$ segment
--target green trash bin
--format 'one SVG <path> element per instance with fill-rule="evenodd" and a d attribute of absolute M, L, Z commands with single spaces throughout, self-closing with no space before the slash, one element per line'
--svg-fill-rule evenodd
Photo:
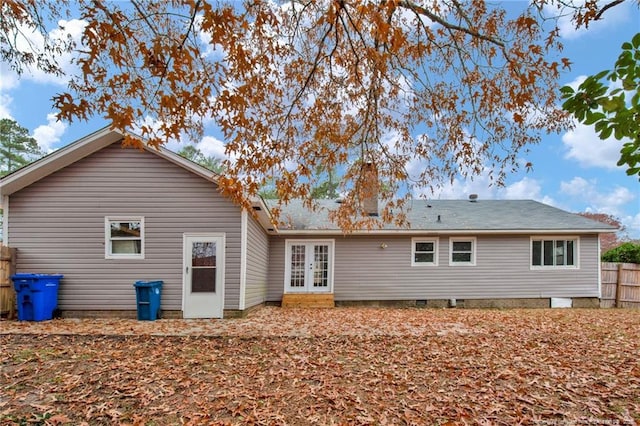
<path fill-rule="evenodd" d="M 137 313 L 137 319 L 152 321 L 159 318 L 161 295 L 161 289 L 164 281 L 156 280 L 158 281 L 136 281 L 134 285 L 136 291 Z"/>

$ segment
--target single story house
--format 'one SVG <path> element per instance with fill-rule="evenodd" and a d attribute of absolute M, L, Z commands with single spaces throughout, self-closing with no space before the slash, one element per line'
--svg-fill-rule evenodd
<path fill-rule="evenodd" d="M 250 213 L 219 194 L 214 173 L 168 150 L 122 148 L 122 133 L 106 128 L 89 135 L 1 179 L 4 244 L 17 249 L 16 272 L 57 273 L 65 275 L 59 287 L 59 306 L 64 316 L 135 315 L 136 305 L 134 283 L 139 280 L 162 280 L 161 315 L 188 318 L 216 318 L 241 314 L 256 306 L 319 297 L 333 304 L 390 303 L 424 306 L 550 306 L 553 300 L 580 306 L 597 306 L 600 290 L 599 233 L 615 231 L 612 227 L 534 201 L 462 200 L 415 200 L 408 213 L 411 228 L 390 227 L 345 235 L 327 220 L 326 212 L 310 213 L 294 201 L 282 213 L 291 219 L 291 226 L 281 229 L 271 224 L 268 201 L 256 200 Z M 337 201 L 324 200 L 322 206 L 331 209 Z"/>

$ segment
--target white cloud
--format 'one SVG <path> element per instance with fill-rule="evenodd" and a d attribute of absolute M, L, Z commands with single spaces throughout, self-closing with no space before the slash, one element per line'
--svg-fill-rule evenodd
<path fill-rule="evenodd" d="M 59 76 L 44 72 L 31 66 L 28 71 L 23 74 L 22 78 L 29 79 L 39 83 L 47 84 L 47 83 L 66 86 L 70 76 L 78 73 L 78 67 L 73 63 L 72 59 L 73 55 L 70 53 L 64 53 L 54 58 L 62 70 L 64 74 Z M 49 33 L 49 37 L 55 41 L 59 41 L 66 40 L 69 36 L 79 47 L 84 29 L 88 22 L 80 20 L 74 19 L 69 21 L 61 20 L 58 23 L 60 27 L 53 30 Z M 41 34 L 32 31 L 30 34 L 30 42 L 40 50 L 44 47 L 44 40 Z M 26 34 L 30 33 L 27 30 Z"/>
<path fill-rule="evenodd" d="M 0 74 L 3 78 L 0 78 L 0 93 L 2 92 L 11 90 L 17 87 L 19 83 L 18 75 L 9 67 L 9 65 L 4 62 L 0 62 Z"/>
<path fill-rule="evenodd" d="M 583 206 L 582 210 L 585 211 L 610 214 L 619 217 L 623 215 L 626 207 L 632 202 L 638 198 L 639 194 L 633 192 L 627 188 L 622 186 L 608 187 L 601 193 L 598 189 L 598 181 L 594 179 L 587 180 L 581 177 L 574 177 L 571 181 L 567 182 L 563 181 L 560 185 L 560 192 L 573 200 Z"/>
<path fill-rule="evenodd" d="M 574 130 L 569 131 L 562 136 L 562 142 L 569 151 L 565 154 L 565 158 L 574 159 L 583 167 L 599 167 L 607 169 L 615 169 L 618 167 L 616 164 L 620 157 L 620 152 L 623 142 L 612 138 L 605 140 L 600 139 L 592 126 L 586 126 L 581 124 L 577 124 Z"/>
<path fill-rule="evenodd" d="M 542 184 L 537 180 L 532 178 L 526 177 L 503 187 L 499 187 L 491 184 L 491 180 L 489 176 L 489 170 L 485 169 L 483 173 L 472 180 L 455 179 L 451 182 L 434 191 L 433 198 L 450 199 L 465 199 L 471 194 L 477 194 L 480 199 L 531 199 L 551 205 L 558 206 L 556 200 L 542 193 Z M 417 195 L 426 195 L 426 193 L 422 193 Z"/>
<path fill-rule="evenodd" d="M 53 146 L 60 141 L 61 136 L 63 135 L 67 127 L 66 123 L 57 120 L 55 114 L 51 113 L 47 115 L 48 124 L 39 126 L 33 131 L 33 137 L 37 140 L 38 144 L 45 152 L 49 152 L 53 150 Z"/>
<path fill-rule="evenodd" d="M 558 18 L 557 24 L 560 36 L 566 39 L 576 39 L 581 37 L 588 33 L 593 35 L 605 31 L 614 30 L 620 24 L 628 21 L 631 16 L 635 16 L 631 8 L 635 7 L 634 2 L 624 2 L 611 8 L 603 15 L 604 19 L 589 22 L 589 29 L 583 27 L 577 29 L 572 19 L 572 14 L 567 14 L 567 10 L 564 11 L 565 15 Z M 544 9 L 544 14 L 549 17 L 557 16 L 559 13 L 558 4 L 554 2 L 545 4 Z M 585 3 L 581 0 L 574 0 L 568 2 L 580 5 Z M 600 0 L 600 8 L 605 4 L 610 3 L 610 1 Z"/>
<path fill-rule="evenodd" d="M 10 106 L 13 101 L 12 97 L 6 94 L 0 92 L 0 119 L 4 119 L 5 118 L 9 119 L 13 119 L 13 116 L 11 114 L 10 110 Z"/>
<path fill-rule="evenodd" d="M 206 156 L 212 156 L 216 158 L 223 159 L 228 158 L 225 154 L 225 146 L 224 142 L 214 137 L 210 136 L 204 136 L 201 141 L 201 142 L 197 144 L 197 148 Z"/>
<path fill-rule="evenodd" d="M 587 79 L 587 76 L 583 75 L 579 75 L 572 81 L 566 84 L 569 86 L 575 91 L 577 91 L 579 86 Z"/>
<path fill-rule="evenodd" d="M 640 212 L 634 216 L 630 215 L 625 216 L 621 218 L 621 222 L 626 226 L 626 232 L 630 238 L 635 239 L 640 239 Z M 640 201 L 637 206 L 639 211 L 640 211 Z"/>
<path fill-rule="evenodd" d="M 0 109 L 0 118 L 13 118 L 11 112 L 11 105 L 14 99 L 8 92 L 17 89 L 22 81 L 32 81 L 42 84 L 53 84 L 61 86 L 66 86 L 71 75 L 75 75 L 79 70 L 72 60 L 72 54 L 66 53 L 54 57 L 65 75 L 58 76 L 44 72 L 32 66 L 25 68 L 20 76 L 5 62 L 0 62 Z M 86 22 L 76 19 L 68 21 L 59 20 L 59 28 L 52 30 L 48 35 L 54 40 L 62 40 L 71 37 L 79 46 Z M 27 26 L 22 26 L 19 30 L 19 34 L 16 38 L 16 45 L 19 50 L 33 50 L 37 53 L 43 52 L 44 40 L 43 35 Z M 42 129 L 43 139 L 46 149 L 50 149 L 51 143 L 47 142 L 47 137 L 53 137 L 52 142 L 58 141 L 52 135 L 56 135 L 56 131 Z M 48 117 L 49 124 L 43 127 L 59 128 L 59 125 L 51 125 L 51 121 Z"/>

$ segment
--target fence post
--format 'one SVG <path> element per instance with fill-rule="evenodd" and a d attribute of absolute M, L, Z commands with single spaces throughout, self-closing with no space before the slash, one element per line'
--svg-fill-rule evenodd
<path fill-rule="evenodd" d="M 617 274 L 616 279 L 616 285 L 615 306 L 616 308 L 620 308 L 621 299 L 622 295 L 622 288 L 623 282 L 622 278 L 623 274 L 623 263 L 619 263 L 618 266 Z"/>
<path fill-rule="evenodd" d="M 16 304 L 16 295 L 10 278 L 15 272 L 16 250 L 0 244 L 0 316 L 6 316 L 10 319 L 15 316 Z"/>

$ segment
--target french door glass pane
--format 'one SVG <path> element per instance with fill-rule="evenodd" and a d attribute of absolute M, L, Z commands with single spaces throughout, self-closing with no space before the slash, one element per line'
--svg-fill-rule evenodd
<path fill-rule="evenodd" d="M 304 287 L 305 283 L 305 255 L 306 245 L 291 245 L 291 269 L 290 286 L 293 287 L 300 288 Z"/>
<path fill-rule="evenodd" d="M 328 254 L 328 249 L 329 249 L 327 245 L 314 245 L 314 272 L 313 287 L 315 288 L 328 286 L 328 263 L 329 259 Z"/>

